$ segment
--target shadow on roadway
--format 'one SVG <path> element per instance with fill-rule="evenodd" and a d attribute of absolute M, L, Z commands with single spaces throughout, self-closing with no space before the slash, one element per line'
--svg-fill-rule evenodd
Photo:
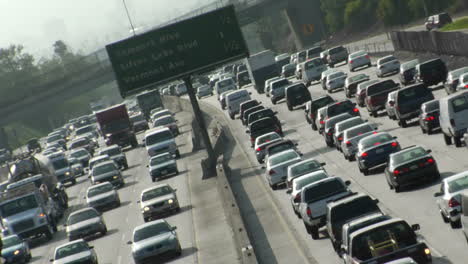
<path fill-rule="evenodd" d="M 413 192 L 428 188 L 429 188 L 436 185 L 440 185 L 441 181 L 445 178 L 449 177 L 455 174 L 456 173 L 450 172 L 443 172 L 445 173 L 440 173 L 441 176 L 440 179 L 434 180 L 429 181 L 431 182 L 425 182 L 421 184 L 417 184 L 408 186 L 403 188 L 401 191 L 402 192 Z"/>
<path fill-rule="evenodd" d="M 430 89 L 431 91 L 435 91 L 439 90 L 444 89 L 444 85 L 438 85 L 440 86 L 431 87 Z"/>
<path fill-rule="evenodd" d="M 138 183 L 136 182 L 138 181 L 131 181 L 129 182 L 125 182 L 124 186 L 121 188 L 124 189 L 130 187 Z"/>
<path fill-rule="evenodd" d="M 297 130 L 295 129 L 288 129 L 284 131 L 283 132 L 284 135 L 282 136 L 285 137 L 290 134 L 297 132 Z"/>
<path fill-rule="evenodd" d="M 183 246 L 182 251 L 182 256 L 188 256 L 193 254 L 197 252 L 199 250 L 195 247 L 190 247 L 184 248 Z"/>
<path fill-rule="evenodd" d="M 31 260 L 28 262 L 34 262 L 39 260 L 43 257 L 41 256 L 32 256 Z"/>
<path fill-rule="evenodd" d="M 439 264 L 450 264 L 454 263 L 452 262 L 448 259 L 446 258 L 448 257 L 441 256 L 443 257 L 433 256 L 432 257 L 432 263 Z"/>
<path fill-rule="evenodd" d="M 121 202 L 121 203 L 119 207 L 124 207 L 129 205 L 133 202 L 129 201 L 125 201 Z"/>
<path fill-rule="evenodd" d="M 186 206 L 181 206 L 180 208 L 180 212 L 178 213 L 184 213 L 184 212 L 192 210 L 193 206 L 191 205 L 184 205 Z"/>
<path fill-rule="evenodd" d="M 139 163 L 138 164 L 134 164 L 130 166 L 126 169 L 123 171 L 127 171 L 131 169 L 136 168 L 142 165 Z"/>
<path fill-rule="evenodd" d="M 306 159 L 316 157 L 316 156 L 325 154 L 329 152 L 335 151 L 337 149 L 334 147 L 323 146 L 323 147 L 318 148 L 306 153 L 303 153 L 303 159 Z M 343 159 L 344 161 L 344 158 Z"/>

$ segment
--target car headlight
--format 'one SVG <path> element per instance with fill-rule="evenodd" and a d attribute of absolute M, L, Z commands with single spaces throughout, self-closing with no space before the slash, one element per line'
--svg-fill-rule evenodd
<path fill-rule="evenodd" d="M 112 177 L 114 178 L 112 179 L 118 179 L 119 178 L 118 175 L 116 175 Z"/>
<path fill-rule="evenodd" d="M 66 171 L 68 172 L 65 172 L 65 175 L 68 176 L 70 175 L 70 172 Z"/>
<path fill-rule="evenodd" d="M 171 204 L 175 201 L 173 199 L 169 199 L 168 202 L 168 204 Z"/>
<path fill-rule="evenodd" d="M 21 252 L 22 251 L 18 249 L 16 250 L 15 250 L 13 254 L 16 255 L 20 254 Z"/>
<path fill-rule="evenodd" d="M 143 211 L 144 210 L 146 212 L 150 210 L 150 208 L 148 207 L 144 207 Z"/>
<path fill-rule="evenodd" d="M 110 137 L 112 135 L 110 134 L 105 134 L 106 137 Z"/>

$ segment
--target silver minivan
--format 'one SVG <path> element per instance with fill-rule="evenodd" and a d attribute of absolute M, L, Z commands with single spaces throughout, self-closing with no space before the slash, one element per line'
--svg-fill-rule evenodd
<path fill-rule="evenodd" d="M 460 147 L 462 143 L 462 139 L 463 135 L 467 132 L 468 126 L 468 91 L 461 91 L 440 99 L 440 115 L 439 117 L 440 125 L 444 138 L 446 145 L 452 144 L 452 137 L 454 143 L 456 147 Z"/>
<path fill-rule="evenodd" d="M 240 105 L 242 103 L 251 100 L 250 94 L 252 94 L 246 90 L 237 90 L 227 94 L 225 100 L 226 100 L 226 104 L 230 118 L 234 119 L 235 115 L 239 113 Z"/>
<path fill-rule="evenodd" d="M 302 64 L 301 63 L 302 80 L 306 85 L 306 86 L 310 85 L 312 81 L 318 81 L 321 79 L 321 75 L 326 69 L 327 71 L 327 66 L 326 66 L 321 58 L 314 58 L 308 60 Z"/>

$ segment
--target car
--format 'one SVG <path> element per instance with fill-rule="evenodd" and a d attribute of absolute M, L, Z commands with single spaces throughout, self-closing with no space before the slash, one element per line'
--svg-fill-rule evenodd
<path fill-rule="evenodd" d="M 339 115 L 338 115 L 325 120 L 323 135 L 327 146 L 330 147 L 334 146 L 335 143 L 333 135 L 334 135 L 335 124 L 353 117 L 348 113 L 344 113 Z"/>
<path fill-rule="evenodd" d="M 431 90 L 427 86 L 421 83 L 405 87 L 397 91 L 393 105 L 396 118 L 400 127 L 406 127 L 408 120 L 418 118 L 422 104 L 429 101 L 434 100 L 434 96 Z M 388 102 L 391 106 L 392 101 Z"/>
<path fill-rule="evenodd" d="M 180 131 L 177 124 L 179 122 L 171 115 L 164 115 L 166 116 L 159 117 L 153 121 L 153 127 L 155 128 L 159 128 L 164 127 L 169 129 L 174 136 L 178 136 L 180 133 Z"/>
<path fill-rule="evenodd" d="M 171 111 L 167 109 L 162 109 L 159 108 L 155 109 L 152 110 L 157 110 L 154 113 L 150 114 L 150 118 L 153 123 L 156 119 L 157 119 L 164 116 L 172 116 L 174 115 Z"/>
<path fill-rule="evenodd" d="M 90 172 L 90 180 L 93 185 L 98 184 L 104 182 L 111 182 L 114 186 L 123 187 L 125 182 L 121 173 L 117 165 L 114 161 L 110 160 L 111 161 L 105 161 L 96 165 L 94 165 Z"/>
<path fill-rule="evenodd" d="M 301 161 L 302 160 L 301 155 L 294 150 L 293 149 L 289 149 L 273 155 L 266 157 L 266 165 L 261 167 L 265 170 L 265 177 L 269 185 L 272 190 L 276 190 L 280 184 L 286 182 L 287 174 L 287 168 L 291 165 Z"/>
<path fill-rule="evenodd" d="M 247 122 L 250 114 L 261 110 L 266 108 L 262 105 L 258 104 L 258 105 L 252 107 L 244 111 L 244 112 L 242 116 L 242 123 L 244 126 L 248 126 Z"/>
<path fill-rule="evenodd" d="M 341 143 L 341 149 L 346 160 L 353 161 L 355 158 L 359 141 L 363 138 L 370 135 L 377 133 L 375 127 L 368 123 L 364 123 L 344 130 L 343 135 L 343 140 Z"/>
<path fill-rule="evenodd" d="M 387 132 L 379 132 L 379 133 L 370 135 L 361 139 L 358 143 L 356 158 L 360 172 L 364 174 L 364 175 L 368 175 L 370 169 L 384 164 L 386 163 L 390 154 L 400 151 L 401 147 L 396 137 L 392 136 Z"/>
<path fill-rule="evenodd" d="M 440 179 L 440 175 L 437 164 L 431 153 L 431 150 L 427 150 L 420 146 L 411 146 L 400 150 L 400 151 L 389 155 L 389 160 L 385 169 L 385 176 L 390 189 L 394 189 L 397 193 L 401 191 L 402 188 L 412 184 L 420 184 L 423 182 L 431 182 Z"/>
<path fill-rule="evenodd" d="M 69 241 L 73 241 L 80 238 L 84 238 L 98 234 L 101 234 L 102 236 L 106 235 L 107 231 L 107 227 L 103 218 L 101 214 L 95 208 L 87 207 L 82 209 L 72 212 L 68 217 L 66 224 L 66 231 Z"/>
<path fill-rule="evenodd" d="M 180 208 L 179 202 L 176 193 L 177 189 L 172 188 L 169 184 L 159 184 L 146 189 L 141 192 L 140 199 L 136 202 L 140 204 L 141 212 L 142 213 L 144 222 L 148 222 L 157 218 L 163 215 L 170 213 L 179 212 Z"/>
<path fill-rule="evenodd" d="M 99 135 L 97 131 L 95 126 L 93 125 L 86 125 L 88 126 L 84 126 L 75 130 L 75 137 L 79 137 L 88 135 L 92 138 L 98 138 Z"/>
<path fill-rule="evenodd" d="M 295 74 L 296 64 L 292 63 L 289 63 L 289 64 L 282 66 L 281 72 L 281 76 L 284 78 L 289 78 L 294 76 Z"/>
<path fill-rule="evenodd" d="M 274 142 L 265 147 L 265 155 L 264 159 L 267 160 L 269 157 L 284 151 L 292 149 L 293 150 L 297 152 L 301 155 L 299 150 L 297 148 L 298 144 L 293 142 L 292 140 L 286 139 L 282 139 Z"/>
<path fill-rule="evenodd" d="M 54 264 L 64 264 L 83 263 L 98 264 L 98 258 L 93 246 L 90 246 L 87 242 L 82 239 L 79 239 L 59 246 L 55 248 L 54 255 L 53 259 L 49 260 Z"/>
<path fill-rule="evenodd" d="M 463 73 L 459 78 L 457 88 L 456 86 L 456 91 L 463 90 L 468 88 L 468 73 Z"/>
<path fill-rule="evenodd" d="M 125 154 L 122 150 L 120 146 L 116 145 L 112 145 L 107 147 L 106 147 L 99 150 L 98 155 L 106 155 L 118 165 L 120 169 L 128 169 L 128 162 Z"/>
<path fill-rule="evenodd" d="M 55 134 L 47 137 L 46 142 L 47 146 L 52 145 L 50 144 L 57 143 L 62 148 L 65 150 L 67 149 L 66 142 L 63 136 L 59 134 Z"/>
<path fill-rule="evenodd" d="M 464 73 L 468 73 L 468 67 L 462 67 L 448 72 L 447 79 L 444 85 L 447 95 L 449 95 L 456 92 L 459 85 L 460 76 L 466 74 Z"/>
<path fill-rule="evenodd" d="M 351 115 L 352 116 L 360 116 L 360 113 L 358 108 L 356 108 L 355 103 L 353 103 L 349 100 L 342 100 L 344 101 L 340 101 L 329 104 L 328 105 L 324 107 L 323 114 L 324 115 L 320 114 L 320 117 L 316 119 L 316 121 L 319 133 L 323 133 L 324 128 L 326 120 L 343 113 L 347 113 Z"/>
<path fill-rule="evenodd" d="M 423 82 L 427 87 L 441 83 L 445 83 L 447 79 L 448 72 L 446 64 L 440 58 L 436 58 L 416 65 L 416 71 L 415 78 L 417 82 Z"/>
<path fill-rule="evenodd" d="M 260 119 L 267 117 L 269 117 L 275 120 L 278 126 L 281 127 L 281 123 L 277 117 L 278 112 L 276 111 L 274 111 L 270 108 L 266 108 L 258 111 L 252 112 L 249 116 L 247 122 L 247 126 Z"/>
<path fill-rule="evenodd" d="M 36 138 L 32 138 L 28 140 L 27 144 L 27 148 L 29 152 L 38 151 L 38 152 L 42 151 L 42 147 L 38 139 Z"/>
<path fill-rule="evenodd" d="M 385 109 L 388 117 L 392 120 L 396 120 L 395 110 L 394 103 L 396 99 L 395 98 L 397 94 L 397 90 L 390 92 L 387 96 L 387 100 L 385 104 Z"/>
<path fill-rule="evenodd" d="M 93 141 L 93 140 L 87 137 L 81 137 L 73 139 L 69 145 L 68 149 L 71 150 L 78 148 L 84 148 L 89 152 L 91 156 L 94 156 L 95 149 L 98 147 L 97 141 Z"/>
<path fill-rule="evenodd" d="M 181 96 L 186 94 L 187 92 L 187 88 L 185 84 L 186 83 L 180 83 L 178 84 L 177 84 L 175 88 L 175 92 L 176 96 Z"/>
<path fill-rule="evenodd" d="M 85 198 L 87 206 L 94 208 L 99 211 L 102 211 L 109 208 L 114 208 L 119 207 L 121 203 L 119 195 L 114 186 L 109 182 L 105 182 L 88 187 Z"/>
<path fill-rule="evenodd" d="M 376 83 L 380 82 L 381 81 L 377 79 L 374 79 L 360 83 L 357 85 L 357 89 L 355 95 L 356 102 L 358 106 L 362 107 L 365 106 L 365 100 L 367 88 L 368 87 Z"/>
<path fill-rule="evenodd" d="M 178 158 L 180 157 L 180 152 L 175 141 L 175 139 L 170 129 L 168 128 L 153 128 L 153 129 L 146 131 L 144 141 L 148 155 L 151 157 L 156 155 L 162 153 L 168 152 Z"/>
<path fill-rule="evenodd" d="M 306 56 L 307 60 L 319 57 L 321 52 L 323 52 L 323 50 L 321 46 L 317 46 L 307 49 L 306 54 L 307 54 Z"/>
<path fill-rule="evenodd" d="M 296 65 L 295 75 L 296 79 L 301 80 L 302 78 L 302 64 L 305 62 L 297 62 Z"/>
<path fill-rule="evenodd" d="M 80 162 L 74 158 L 69 158 L 68 160 L 74 175 L 76 176 L 74 177 L 80 176 L 84 176 L 85 174 L 84 168 L 81 162 Z"/>
<path fill-rule="evenodd" d="M 213 95 L 213 91 L 211 87 L 208 85 L 203 85 L 199 87 L 198 86 L 196 95 L 198 99 L 200 99 L 207 96 L 211 96 Z"/>
<path fill-rule="evenodd" d="M 302 187 L 300 195 L 300 201 L 296 200 L 293 202 L 299 202 L 298 209 L 307 233 L 311 235 L 314 240 L 319 239 L 319 228 L 326 225 L 327 203 L 334 200 L 346 197 L 353 194 L 348 187 L 351 183 L 350 181 L 344 181 L 338 177 L 327 177 L 325 178 Z"/>
<path fill-rule="evenodd" d="M 423 133 L 432 134 L 434 130 L 435 129 L 440 128 L 439 119 L 439 100 L 435 99 L 424 103 L 421 106 L 421 108 L 419 118 L 419 124 Z"/>
<path fill-rule="evenodd" d="M 96 165 L 103 162 L 111 160 L 109 156 L 107 155 L 102 155 L 100 156 L 96 156 L 90 159 L 88 166 L 89 172 L 91 172 L 92 168 Z"/>
<path fill-rule="evenodd" d="M 329 177 L 329 175 L 323 170 L 317 170 L 297 177 L 291 180 L 291 185 L 286 192 L 290 195 L 291 204 L 294 212 L 299 219 L 301 216 L 298 211 L 300 202 L 301 204 L 301 192 L 303 187 L 315 182 L 316 182 Z"/>
<path fill-rule="evenodd" d="M 321 79 L 321 75 L 323 71 L 327 70 L 328 67 L 326 65 L 321 58 L 315 57 L 317 58 L 312 58 L 301 64 L 301 69 L 302 77 L 301 79 L 303 83 L 307 86 L 308 86 L 314 81 L 318 81 Z"/>
<path fill-rule="evenodd" d="M 347 62 L 348 57 L 348 53 L 347 49 L 342 46 L 338 46 L 330 49 L 328 51 L 327 61 L 329 66 L 332 67 L 341 62 L 345 62 L 345 65 L 348 61 Z"/>
<path fill-rule="evenodd" d="M 283 53 L 276 56 L 275 55 L 275 60 L 278 70 L 281 71 L 282 67 L 287 64 L 289 63 L 290 59 L 290 55 L 287 53 Z"/>
<path fill-rule="evenodd" d="M 161 219 L 161 220 L 154 221 L 140 225 L 134 228 L 132 236 L 132 240 L 126 243 L 132 245 L 132 254 L 135 264 L 151 263 L 155 263 L 155 258 L 158 258 L 162 255 L 173 254 L 177 256 L 182 256 L 182 250 L 178 236 L 176 232 L 177 227 L 169 225 L 166 221 Z"/>
<path fill-rule="evenodd" d="M 365 104 L 370 116 L 378 117 L 378 112 L 385 109 L 385 105 L 388 98 L 388 94 L 399 89 L 399 85 L 394 81 L 390 79 L 387 79 L 368 86 L 365 93 Z"/>
<path fill-rule="evenodd" d="M 393 55 L 388 55 L 377 60 L 376 69 L 376 76 L 380 78 L 390 74 L 393 73 L 399 72 L 400 67 L 400 63 L 397 58 Z"/>
<path fill-rule="evenodd" d="M 334 90 L 339 89 L 344 87 L 346 78 L 347 78 L 347 74 L 341 71 L 337 71 L 339 72 L 330 73 L 332 74 L 327 75 L 326 86 L 327 92 L 332 93 Z"/>
<path fill-rule="evenodd" d="M 326 172 L 325 168 L 323 166 L 327 165 L 326 164 L 325 162 L 319 162 L 315 159 L 310 159 L 304 160 L 302 161 L 294 164 L 288 167 L 287 172 L 287 183 L 286 181 L 287 188 L 291 188 L 294 180 L 295 179 L 304 175 L 312 173 L 316 171 L 322 171 Z"/>
<path fill-rule="evenodd" d="M 1 256 L 4 260 L 2 263 L 6 264 L 25 263 L 29 262 L 32 258 L 31 251 L 29 245 L 27 241 L 19 237 L 17 234 L 2 237 L 2 241 Z"/>
<path fill-rule="evenodd" d="M 399 71 L 399 79 L 401 84 L 406 85 L 414 82 L 415 80 L 416 69 L 416 65 L 420 63 L 418 59 L 417 59 L 406 62 L 402 63 L 401 63 Z"/>
<path fill-rule="evenodd" d="M 302 105 L 307 102 L 311 100 L 311 96 L 309 91 L 305 85 L 301 83 L 297 83 L 286 87 L 285 94 L 285 98 L 287 106 L 289 111 L 291 111 L 297 106 Z"/>
<path fill-rule="evenodd" d="M 368 81 L 370 78 L 368 75 L 364 74 L 356 74 L 358 75 L 351 76 L 346 78 L 345 81 L 344 89 L 346 97 L 349 98 L 350 98 L 356 94 L 358 84 Z"/>
<path fill-rule="evenodd" d="M 240 104 L 241 104 L 252 99 L 250 97 L 251 93 L 244 89 L 240 90 L 234 91 L 226 95 L 226 98 L 225 98 L 229 116 L 232 120 L 234 119 L 236 115 L 240 113 Z"/>
<path fill-rule="evenodd" d="M 326 106 L 329 104 L 336 102 L 336 100 L 329 95 L 325 95 L 312 100 L 306 104 L 304 112 L 306 121 L 310 124 L 312 125 L 312 130 L 318 130 L 317 126 L 315 122 L 317 115 L 317 110 L 321 108 Z"/>
<path fill-rule="evenodd" d="M 221 94 L 227 91 L 237 90 L 237 87 L 233 79 L 234 78 L 226 78 L 220 80 L 215 83 L 214 89 L 217 95 L 217 99 L 220 100 L 221 100 L 220 95 L 221 97 Z"/>
<path fill-rule="evenodd" d="M 237 73 L 236 78 L 237 83 L 239 88 L 241 88 L 246 85 L 251 84 L 250 75 L 249 77 L 249 72 L 246 70 L 245 70 Z M 213 93 L 210 94 L 213 95 Z"/>
<path fill-rule="evenodd" d="M 447 24 L 449 24 L 453 22 L 451 16 L 447 13 L 440 13 L 440 14 L 429 16 L 424 24 L 427 30 L 429 31 L 433 29 L 441 28 Z"/>
<path fill-rule="evenodd" d="M 224 92 L 219 96 L 219 102 L 222 110 L 225 110 L 227 106 L 226 103 L 226 96 L 231 93 L 237 90 L 228 90 Z"/>
<path fill-rule="evenodd" d="M 132 122 L 135 133 L 142 132 L 140 131 L 145 131 L 149 129 L 149 127 L 148 123 L 143 114 L 140 113 L 130 116 L 130 121 Z"/>
<path fill-rule="evenodd" d="M 266 147 L 282 139 L 282 138 L 278 133 L 274 132 L 271 132 L 260 136 L 256 138 L 254 147 L 257 160 L 260 164 L 264 162 L 265 152 Z"/>
<path fill-rule="evenodd" d="M 333 140 L 337 149 L 337 150 L 342 151 L 341 148 L 341 144 L 343 140 L 343 135 L 345 130 L 362 124 L 368 121 L 366 120 L 365 120 L 360 117 L 353 117 L 339 122 L 335 124 L 334 131 Z"/>
<path fill-rule="evenodd" d="M 461 221 L 460 214 L 462 210 L 461 203 L 461 198 L 460 194 L 464 191 L 468 189 L 468 171 L 465 171 L 446 178 L 442 180 L 440 187 L 440 191 L 435 193 L 433 196 L 437 198 L 436 202 L 443 220 L 446 223 L 450 223 L 452 228 L 457 228 L 461 226 Z"/>
<path fill-rule="evenodd" d="M 320 57 L 323 61 L 324 63 L 328 64 L 327 58 L 328 56 L 328 50 L 324 50 L 326 51 L 323 51 L 320 53 Z"/>
<path fill-rule="evenodd" d="M 173 174 L 178 175 L 179 171 L 178 170 L 177 163 L 173 156 L 169 153 L 164 153 L 153 156 L 150 160 L 148 166 L 147 166 L 149 169 L 149 173 L 153 182 L 155 182 L 169 175 Z"/>
<path fill-rule="evenodd" d="M 271 87 L 271 83 L 277 80 L 281 79 L 281 77 L 277 76 L 278 77 L 274 77 L 266 80 L 265 83 L 264 88 L 265 86 L 265 95 L 268 97 L 270 97 Z"/>
<path fill-rule="evenodd" d="M 348 62 L 349 70 L 352 72 L 356 70 L 358 68 L 365 66 L 370 67 L 372 66 L 371 62 L 370 57 L 366 51 L 360 50 L 361 51 L 354 52 L 348 55 Z"/>
<path fill-rule="evenodd" d="M 239 118 L 243 125 L 244 119 L 243 121 L 243 116 L 245 111 L 256 106 L 260 104 L 257 100 L 249 100 L 240 104 L 239 109 Z"/>
<path fill-rule="evenodd" d="M 333 73 L 338 72 L 339 72 L 339 70 L 334 68 L 330 68 L 322 72 L 320 80 L 322 87 L 323 90 L 326 90 L 327 88 L 326 86 L 327 76 Z"/>
<path fill-rule="evenodd" d="M 252 149 L 253 148 L 255 141 L 257 137 L 270 132 L 275 132 L 282 136 L 283 136 L 282 128 L 281 127 L 278 123 L 276 119 L 269 117 L 265 117 L 253 122 L 249 125 L 249 129 L 246 130 L 246 133 L 250 134 L 250 140 Z"/>
<path fill-rule="evenodd" d="M 439 99 L 439 121 L 441 129 L 444 139 L 446 145 L 452 145 L 452 139 L 456 147 L 461 147 L 462 143 L 462 138 L 467 131 L 468 127 L 468 119 L 466 118 L 468 115 L 468 92 L 467 90 L 461 91 Z"/>
<path fill-rule="evenodd" d="M 74 148 L 76 149 L 72 149 L 69 154 L 69 159 L 73 158 L 80 162 L 84 167 L 88 167 L 91 156 L 88 151 L 84 148 Z"/>
<path fill-rule="evenodd" d="M 270 94 L 271 101 L 274 105 L 275 104 L 280 100 L 285 98 L 285 89 L 291 84 L 289 80 L 284 78 L 281 78 L 277 80 L 272 82 L 271 81 L 270 87 L 271 85 Z"/>

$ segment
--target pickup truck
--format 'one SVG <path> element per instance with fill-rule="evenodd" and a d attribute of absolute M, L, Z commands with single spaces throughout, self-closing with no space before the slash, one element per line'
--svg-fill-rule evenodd
<path fill-rule="evenodd" d="M 330 177 L 310 184 L 303 187 L 298 199 L 297 196 L 293 202 L 300 202 L 298 208 L 299 213 L 302 219 L 307 232 L 311 235 L 313 239 L 319 239 L 319 227 L 325 226 L 326 222 L 327 202 L 336 200 L 351 195 L 352 193 L 348 187 L 351 183 L 348 181 L 344 182 L 340 177 Z"/>
<path fill-rule="evenodd" d="M 373 84 L 367 87 L 365 101 L 366 107 L 369 112 L 370 116 L 373 116 L 377 117 L 378 110 L 385 110 L 385 106 L 387 99 L 388 94 L 399 89 L 399 85 L 392 80 L 385 80 L 380 82 Z"/>
<path fill-rule="evenodd" d="M 342 199 L 335 199 L 335 201 L 331 201 L 327 204 L 326 211 L 326 219 L 328 235 L 336 252 L 339 253 L 342 242 L 342 229 L 343 225 L 352 220 L 374 213 L 381 213 L 381 209 L 377 206 L 378 200 L 372 198 L 366 194 L 360 193 L 355 193 L 352 195 Z"/>
<path fill-rule="evenodd" d="M 432 263 L 431 251 L 425 243 L 418 240 L 415 232 L 421 228 L 417 224 L 410 226 L 406 221 L 396 218 L 379 222 L 374 224 L 357 230 L 350 234 L 348 245 L 342 248 L 342 257 L 345 264 L 358 264 L 385 263 L 407 257 L 411 257 L 416 263 Z"/>

